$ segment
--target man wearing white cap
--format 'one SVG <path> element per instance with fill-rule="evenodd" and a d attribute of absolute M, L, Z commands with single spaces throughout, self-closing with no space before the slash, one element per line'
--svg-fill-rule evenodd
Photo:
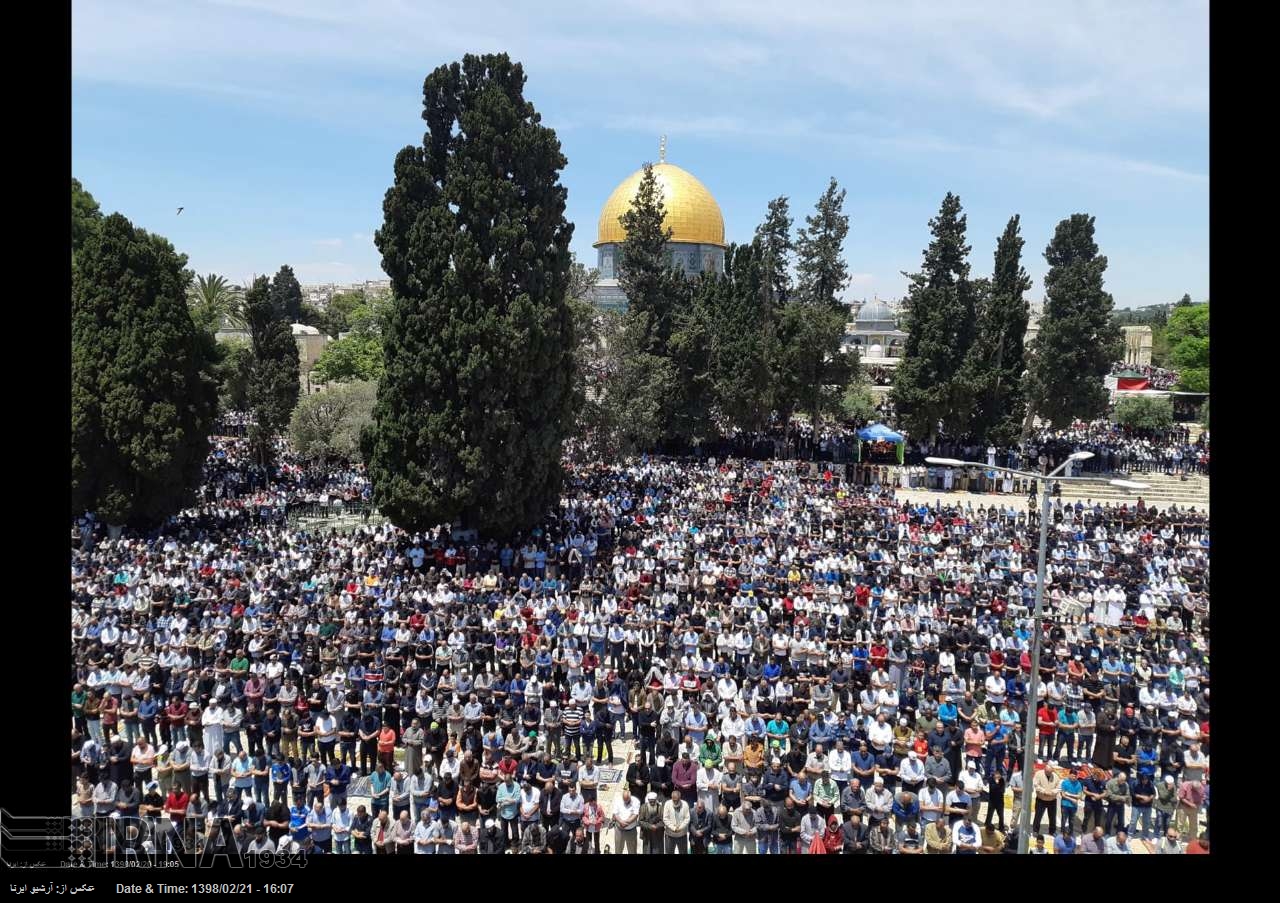
<path fill-rule="evenodd" d="M 210 701 L 208 706 L 201 716 L 201 722 L 203 729 L 204 748 L 211 754 L 215 754 L 224 750 L 224 718 L 219 701 L 215 698 Z"/>
<path fill-rule="evenodd" d="M 914 750 L 909 750 L 906 758 L 899 767 L 899 780 L 903 790 L 918 796 L 926 777 L 923 764 L 919 759 L 918 753 Z"/>
<path fill-rule="evenodd" d="M 884 778 L 877 774 L 873 780 L 873 786 L 865 795 L 865 804 L 870 826 L 873 830 L 878 824 L 888 818 L 891 812 L 893 803 L 893 795 L 885 786 Z"/>
<path fill-rule="evenodd" d="M 663 831 L 662 810 L 658 800 L 658 793 L 650 791 L 647 795 L 644 803 L 640 808 L 638 817 L 643 839 L 643 853 L 648 854 L 660 854 L 665 851 Z"/>

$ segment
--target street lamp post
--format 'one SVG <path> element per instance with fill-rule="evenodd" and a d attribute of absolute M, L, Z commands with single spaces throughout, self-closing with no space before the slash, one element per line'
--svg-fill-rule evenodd
<path fill-rule="evenodd" d="M 1043 475 L 1003 468 L 1011 473 L 1041 481 L 1041 506 L 1036 589 L 1031 632 L 1031 675 L 1028 691 L 1022 774 L 1022 809 L 1019 830 L 1019 854 L 1026 854 L 1029 848 L 1034 796 L 1034 780 L 1038 726 L 1038 701 L 1040 678 L 1040 660 L 1043 636 L 1042 624 L 1051 486 L 1055 478 L 1071 482 L 1101 482 L 1127 489 L 1146 489 L 1148 484 L 1116 479 L 1103 480 L 1091 477 L 1058 477 L 1062 470 L 1076 461 L 1086 460 L 1094 456 L 1092 452 L 1080 451 L 1072 454 L 1051 472 Z M 926 457 L 926 463 L 944 466 L 961 467 L 973 466 L 984 467 L 989 465 L 946 458 Z"/>

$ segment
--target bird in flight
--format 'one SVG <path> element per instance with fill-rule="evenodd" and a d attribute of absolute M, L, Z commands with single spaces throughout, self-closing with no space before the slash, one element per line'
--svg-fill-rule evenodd
<path fill-rule="evenodd" d="M 182 213 L 185 208 L 181 206 L 177 208 L 177 210 L 176 215 L 180 215 Z"/>

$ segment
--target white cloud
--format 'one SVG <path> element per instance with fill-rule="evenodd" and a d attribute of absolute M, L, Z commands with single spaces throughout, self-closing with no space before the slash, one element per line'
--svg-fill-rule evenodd
<path fill-rule="evenodd" d="M 222 86 L 221 90 L 261 90 L 266 83 L 293 95 L 304 95 L 310 81 L 285 75 L 298 66 L 328 72 L 423 74 L 426 61 L 457 58 L 462 52 L 506 49 L 525 63 L 534 87 L 571 75 L 571 89 L 632 108 L 649 94 L 680 102 L 656 87 L 682 86 L 695 106 L 714 96 L 741 94 L 748 107 L 779 91 L 778 82 L 804 84 L 804 90 L 888 91 L 906 98 L 947 98 L 1035 120 L 1063 119 L 1089 111 L 1144 113 L 1165 108 L 1205 114 L 1208 103 L 1208 9 L 1206 0 L 1135 0 L 1119 5 L 1097 0 L 1072 4 L 1009 2 L 853 2 L 749 0 L 622 0 L 583 11 L 581 3 L 552 0 L 537 4 L 482 0 L 459 6 L 374 0 L 354 6 L 340 0 L 225 0 L 179 4 L 141 0 L 126 6 L 101 0 L 73 2 L 73 71 L 78 78 L 173 78 L 186 71 L 191 84 Z M 639 82 L 651 88 L 628 97 L 601 88 Z M 191 35 L 200 35 L 200 53 L 191 53 Z"/>
<path fill-rule="evenodd" d="M 696 138 L 716 147 L 783 155 L 791 167 L 821 166 L 853 185 L 861 160 L 908 160 L 924 179 L 935 173 L 993 171 L 1122 191 L 1135 182 L 1148 191 L 1201 192 L 1207 182 L 1208 0 L 1084 0 L 1066 4 L 1037 0 L 841 0 L 699 0 L 617 0 L 592 5 L 569 0 L 476 0 L 464 5 L 403 0 L 198 0 L 177 4 L 161 0 L 72 0 L 72 80 L 116 84 L 135 90 L 207 96 L 226 106 L 266 110 L 282 118 L 307 119 L 404 144 L 422 131 L 416 108 L 423 78 L 432 67 L 470 52 L 506 51 L 525 64 L 529 96 L 552 127 L 586 137 L 609 132 Z M 377 266 L 370 234 L 354 231 L 341 253 Z M 881 260 L 881 284 L 855 282 L 885 296 L 898 279 L 893 261 Z M 316 263 L 313 281 L 344 279 L 346 264 Z"/>

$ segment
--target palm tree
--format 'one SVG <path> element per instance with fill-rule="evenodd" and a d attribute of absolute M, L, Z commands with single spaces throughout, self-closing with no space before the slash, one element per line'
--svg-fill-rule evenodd
<path fill-rule="evenodd" d="M 225 326 L 243 329 L 245 322 L 242 309 L 243 294 L 240 288 L 231 284 L 222 276 L 215 274 L 197 277 L 187 293 L 193 320 L 206 331 L 215 332 Z"/>

